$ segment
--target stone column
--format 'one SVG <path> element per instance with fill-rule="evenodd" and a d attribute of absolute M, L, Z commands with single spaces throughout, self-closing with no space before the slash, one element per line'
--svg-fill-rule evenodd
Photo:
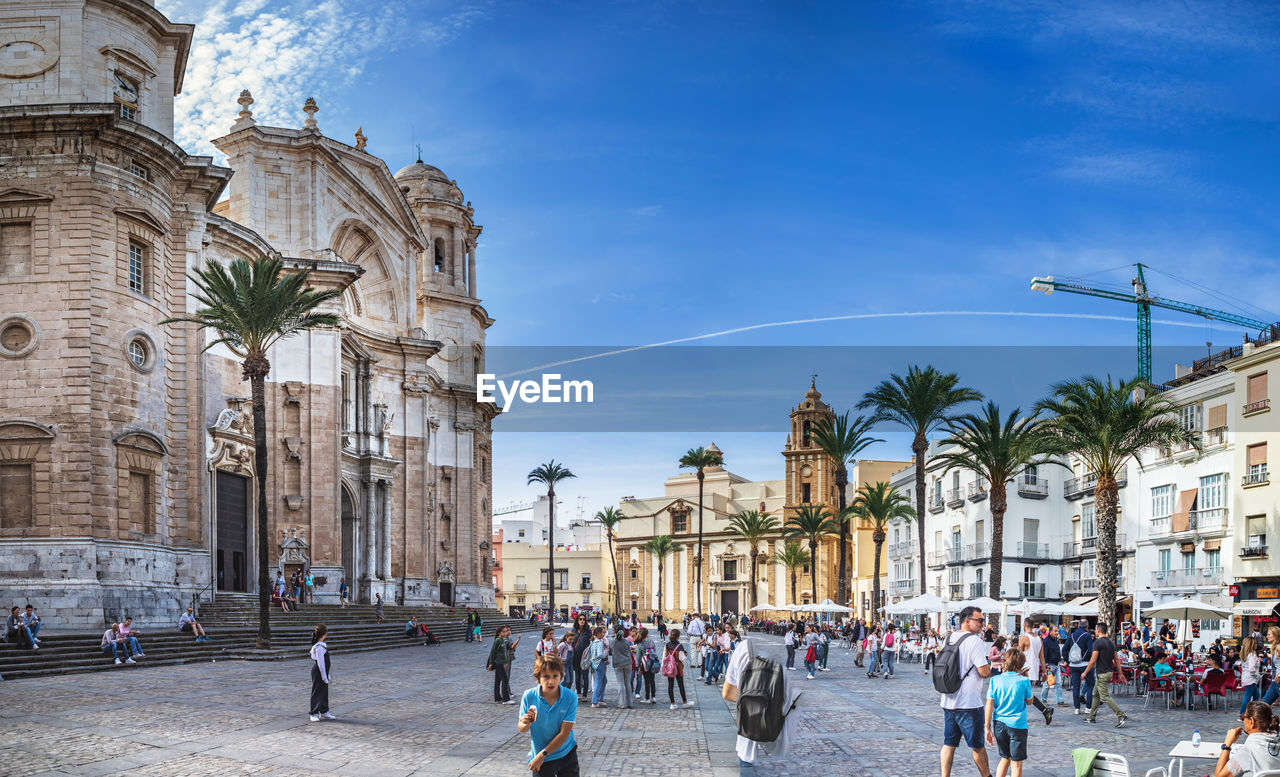
<path fill-rule="evenodd" d="M 377 491 L 375 482 L 371 479 L 366 479 L 362 481 L 365 486 L 367 494 L 366 501 L 367 505 L 364 523 L 365 529 L 365 557 L 363 566 L 364 578 L 370 580 L 376 578 L 377 560 L 377 534 L 376 530 L 377 522 Z"/>
<path fill-rule="evenodd" d="M 478 294 L 476 286 L 477 277 L 476 270 L 476 257 L 478 245 L 473 244 L 470 249 L 468 268 L 468 281 L 469 295 L 474 298 L 478 298 Z"/>
<path fill-rule="evenodd" d="M 452 279 L 455 289 L 465 288 L 467 278 L 465 272 L 464 260 L 465 244 L 461 228 L 454 226 L 452 232 L 453 236 L 452 267 Z"/>
<path fill-rule="evenodd" d="M 390 483 L 384 480 L 380 481 L 383 500 L 382 501 L 381 529 L 382 533 L 382 554 L 380 562 L 380 577 L 388 581 L 392 579 L 391 563 L 392 559 L 392 532 L 391 509 L 391 498 Z"/>

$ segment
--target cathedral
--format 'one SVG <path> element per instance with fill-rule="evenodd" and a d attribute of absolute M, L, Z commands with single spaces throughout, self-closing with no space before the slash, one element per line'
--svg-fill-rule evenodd
<path fill-rule="evenodd" d="M 188 154 L 174 142 L 174 111 L 195 29 L 166 19 L 148 0 L 0 0 L 0 385 L 0 602 L 36 605 L 49 623 L 89 627 L 126 614 L 163 623 L 196 597 L 258 590 L 256 482 L 267 481 L 270 572 L 306 567 L 317 577 L 316 600 L 334 602 L 343 577 L 357 600 L 492 606 L 490 515 L 493 405 L 475 402 L 475 374 L 484 370 L 486 330 L 493 324 L 477 293 L 477 240 L 482 230 L 456 181 L 420 159 L 395 173 L 366 149 L 362 130 L 347 144 L 322 133 L 315 99 L 298 100 L 299 127 L 270 127 L 256 122 L 249 92 L 227 107 L 227 134 L 212 141 L 228 162 Z M 280 255 L 290 270 L 309 270 L 312 287 L 342 290 L 329 309 L 342 323 L 295 336 L 273 347 L 267 387 L 270 471 L 256 473 L 249 392 L 237 356 L 192 325 L 160 322 L 195 309 L 189 275 L 206 262 Z"/>

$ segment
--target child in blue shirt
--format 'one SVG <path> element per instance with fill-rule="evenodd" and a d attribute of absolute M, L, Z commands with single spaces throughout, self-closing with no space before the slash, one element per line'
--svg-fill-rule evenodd
<path fill-rule="evenodd" d="M 579 777 L 579 766 L 573 729 L 576 719 L 578 696 L 573 691 L 564 692 L 561 683 L 565 673 L 562 659 L 557 653 L 549 652 L 536 657 L 534 668 L 534 676 L 539 685 L 526 691 L 522 697 L 517 729 L 522 733 L 529 733 L 531 740 L 528 769 L 538 777 Z"/>
<path fill-rule="evenodd" d="M 1016 647 L 1005 652 L 1003 673 L 992 676 L 989 685 L 985 713 L 987 743 L 997 745 L 1001 759 L 996 771 L 997 777 L 1004 777 L 1011 769 L 1012 777 L 1021 777 L 1023 763 L 1027 757 L 1027 706 L 1033 704 L 1034 694 L 1030 679 L 1021 673 L 1025 663 L 1025 655 Z"/>

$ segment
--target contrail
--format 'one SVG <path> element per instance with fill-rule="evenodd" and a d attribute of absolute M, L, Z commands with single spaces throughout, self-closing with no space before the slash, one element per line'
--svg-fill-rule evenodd
<path fill-rule="evenodd" d="M 703 340 L 755 330 L 824 322 L 873 319 L 945 316 L 979 316 L 1081 319 L 1132 322 L 1135 318 L 1128 316 L 1097 314 L 1003 311 L 916 311 L 851 314 L 761 323 L 642 345 L 626 347 L 550 363 L 505 374 L 499 377 L 506 378 L 575 363 L 649 349 Z M 1209 327 L 1226 331 L 1237 331 L 1225 327 L 1213 326 L 1211 322 L 1199 323 L 1169 320 L 1153 320 L 1162 325 L 1198 328 Z"/>

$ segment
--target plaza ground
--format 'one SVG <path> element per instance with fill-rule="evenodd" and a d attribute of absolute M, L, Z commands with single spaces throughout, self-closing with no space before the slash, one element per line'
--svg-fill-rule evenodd
<path fill-rule="evenodd" d="M 333 709 L 339 720 L 312 724 L 308 721 L 309 662 L 304 659 L 267 662 L 224 661 L 16 680 L 0 683 L 0 773 L 12 777 L 47 775 L 182 777 L 261 775 L 269 777 L 468 776 L 501 777 L 525 775 L 528 738 L 515 730 L 516 708 L 492 703 L 491 674 L 483 669 L 488 645 L 458 643 L 334 656 Z M 802 689 L 797 736 L 789 759 L 765 758 L 740 772 L 751 777 L 881 777 L 937 775 L 941 717 L 938 699 L 919 664 L 902 664 L 896 680 L 867 679 L 845 651 L 834 649 L 829 671 L 808 682 L 800 670 L 790 676 Z M 739 774 L 731 716 L 714 688 L 690 681 L 700 706 L 671 712 L 665 703 L 630 710 L 581 708 L 577 730 L 584 775 L 727 777 Z M 1071 776 L 1070 750 L 1078 745 L 1127 756 L 1136 775 L 1169 762 L 1168 751 L 1198 727 L 1206 741 L 1220 740 L 1235 719 L 1234 711 L 1141 710 L 1141 699 L 1118 698 L 1133 722 L 1119 730 L 1108 711 L 1092 726 L 1059 707 L 1051 729 L 1032 714 L 1027 777 Z M 527 635 L 518 652 L 513 691 L 531 687 L 532 637 Z M 755 636 L 752 641 L 767 655 L 783 657 L 781 639 Z M 953 774 L 962 777 L 978 773 L 962 749 Z M 659 697 L 665 702 L 665 683 L 659 680 Z M 611 681 L 609 701 L 617 699 Z"/>

